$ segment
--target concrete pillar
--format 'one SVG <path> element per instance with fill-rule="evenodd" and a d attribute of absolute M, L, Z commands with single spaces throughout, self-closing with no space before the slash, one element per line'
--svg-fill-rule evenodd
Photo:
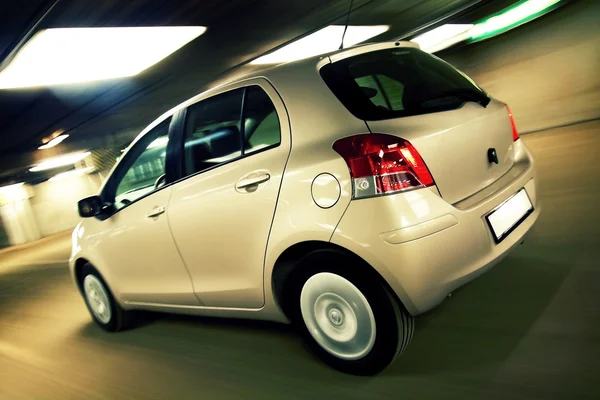
<path fill-rule="evenodd" d="M 27 186 L 20 184 L 0 187 L 0 218 L 2 218 L 3 225 L 11 245 L 17 245 L 42 238 L 29 200 L 31 196 L 30 190 Z"/>

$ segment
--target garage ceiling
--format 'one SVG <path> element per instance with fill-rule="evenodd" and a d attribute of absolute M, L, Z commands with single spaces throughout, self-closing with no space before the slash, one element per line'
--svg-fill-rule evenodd
<path fill-rule="evenodd" d="M 55 154 L 84 149 L 124 146 L 144 127 L 163 112 L 205 89 L 210 82 L 241 66 L 260 55 L 301 36 L 333 23 L 343 24 L 349 5 L 349 0 L 234 0 L 227 2 L 214 0 L 159 1 L 137 0 L 128 1 L 106 0 L 97 3 L 86 0 L 28 1 L 21 2 L 1 2 L 0 7 L 0 56 L 3 60 L 27 34 L 38 20 L 47 13 L 35 29 L 68 27 L 202 25 L 208 27 L 207 32 L 166 59 L 135 77 L 113 80 L 100 83 L 72 85 L 43 89 L 0 90 L 0 182 L 19 180 L 34 181 L 43 177 L 27 172 L 29 167 L 38 160 Z M 350 24 L 389 24 L 391 30 L 375 39 L 379 41 L 396 38 L 456 11 L 491 5 L 492 1 L 462 0 L 354 0 Z M 58 130 L 70 133 L 70 138 L 52 150 L 36 151 L 42 139 Z M 47 62 L 61 63 L 59 59 Z"/>

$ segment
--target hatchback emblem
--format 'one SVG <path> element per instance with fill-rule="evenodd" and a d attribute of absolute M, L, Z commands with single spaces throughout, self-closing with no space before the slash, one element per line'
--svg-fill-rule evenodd
<path fill-rule="evenodd" d="M 499 162 L 498 156 L 495 148 L 489 148 L 487 152 L 488 160 L 490 164 L 493 163 L 498 164 Z"/>

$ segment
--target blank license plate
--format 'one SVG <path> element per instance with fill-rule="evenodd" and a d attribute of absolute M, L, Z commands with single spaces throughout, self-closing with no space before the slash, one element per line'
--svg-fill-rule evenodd
<path fill-rule="evenodd" d="M 533 206 L 529 198 L 525 189 L 523 188 L 514 195 L 499 206 L 486 216 L 486 219 L 495 239 L 496 243 L 500 243 L 505 238 L 533 211 Z"/>

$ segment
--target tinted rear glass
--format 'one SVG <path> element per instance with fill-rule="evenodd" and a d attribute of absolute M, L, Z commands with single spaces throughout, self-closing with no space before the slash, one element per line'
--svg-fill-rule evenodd
<path fill-rule="evenodd" d="M 337 97 L 353 115 L 361 119 L 370 120 L 379 120 L 449 110 L 458 108 L 466 101 L 476 101 L 485 106 L 489 100 L 486 94 L 467 77 L 445 62 L 423 51 L 412 48 L 396 48 L 377 51 L 352 57 L 324 66 L 320 71 L 322 78 Z"/>

